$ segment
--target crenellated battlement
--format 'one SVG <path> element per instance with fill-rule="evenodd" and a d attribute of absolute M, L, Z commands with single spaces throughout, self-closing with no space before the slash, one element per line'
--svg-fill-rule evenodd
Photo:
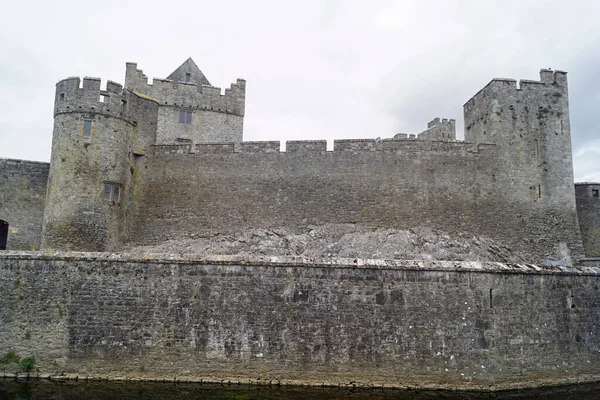
<path fill-rule="evenodd" d="M 494 78 L 463 105 L 466 112 L 480 103 L 487 97 L 491 96 L 495 93 L 502 92 L 517 97 L 523 96 L 523 94 L 532 91 L 550 89 L 561 91 L 567 91 L 567 72 L 559 70 L 553 71 L 549 69 L 542 69 L 540 72 L 540 81 L 521 79 L 517 86 L 517 80 L 506 78 Z"/>
<path fill-rule="evenodd" d="M 125 84 L 126 88 L 155 98 L 161 106 L 171 106 L 225 113 L 243 116 L 245 111 L 245 98 L 246 80 L 239 79 L 223 92 L 221 88 L 204 84 L 189 83 L 176 80 L 157 78 L 152 78 L 152 84 L 148 83 L 148 77 L 138 68 L 136 63 L 127 63 Z"/>
<path fill-rule="evenodd" d="M 213 154 L 308 154 L 360 153 L 379 152 L 414 153 L 418 152 L 447 153 L 485 153 L 494 148 L 495 144 L 481 144 L 477 146 L 470 142 L 458 141 L 437 141 L 417 139 L 404 140 L 392 138 L 393 139 L 346 139 L 334 140 L 333 150 L 327 150 L 327 140 L 294 140 L 285 142 L 285 151 L 280 150 L 281 141 L 256 141 L 236 143 L 232 142 L 227 143 L 173 144 L 154 145 L 152 153 L 165 155 L 174 154 L 206 155 Z"/>
<path fill-rule="evenodd" d="M 123 119 L 135 124 L 137 120 L 137 116 L 135 111 L 132 107 L 128 107 L 129 97 L 135 95 L 146 100 L 156 101 L 142 94 L 133 93 L 123 89 L 122 85 L 113 81 L 108 80 L 106 84 L 106 90 L 101 90 L 102 82 L 100 78 L 90 77 L 70 77 L 59 81 L 56 85 L 54 115 L 65 113 L 92 113 L 105 115 Z"/>

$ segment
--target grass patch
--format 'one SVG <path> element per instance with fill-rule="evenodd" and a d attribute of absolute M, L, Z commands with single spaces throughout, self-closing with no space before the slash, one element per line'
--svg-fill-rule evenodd
<path fill-rule="evenodd" d="M 19 363 L 20 361 L 20 357 L 12 351 L 10 351 L 6 353 L 4 357 L 0 359 L 0 364 Z"/>

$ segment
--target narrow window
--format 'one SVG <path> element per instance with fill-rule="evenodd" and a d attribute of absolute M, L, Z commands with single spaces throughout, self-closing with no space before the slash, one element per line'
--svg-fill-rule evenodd
<path fill-rule="evenodd" d="M 103 196 L 105 200 L 111 200 L 112 189 L 112 185 L 107 183 L 104 183 L 104 185 Z"/>
<path fill-rule="evenodd" d="M 126 107 L 127 103 L 127 101 L 125 100 L 121 100 L 121 107 L 124 108 Z"/>
<path fill-rule="evenodd" d="M 100 102 L 105 103 L 105 98 L 109 96 L 103 95 L 105 94 L 100 94 L 99 99 Z"/>
<path fill-rule="evenodd" d="M 9 226 L 8 222 L 1 220 L 0 221 L 0 250 L 6 250 L 7 248 L 8 230 Z"/>
<path fill-rule="evenodd" d="M 537 139 L 535 139 L 535 152 L 536 158 L 539 158 L 540 154 L 539 145 L 539 140 Z"/>
<path fill-rule="evenodd" d="M 541 198 L 541 185 L 537 185 L 537 198 Z"/>
<path fill-rule="evenodd" d="M 89 137 L 91 136 L 91 132 L 92 122 L 91 120 L 84 120 L 83 132 L 83 136 L 85 137 Z"/>
<path fill-rule="evenodd" d="M 64 93 L 60 93 L 59 96 L 59 101 L 61 101 L 61 102 L 65 100 L 65 93 L 63 92 Z"/>
<path fill-rule="evenodd" d="M 118 202 L 120 201 L 120 186 L 116 185 L 113 185 L 113 189 L 112 198 L 113 201 Z"/>
<path fill-rule="evenodd" d="M 598 198 L 600 197 L 600 193 L 599 189 L 592 189 L 592 197 Z"/>
<path fill-rule="evenodd" d="M 191 75 L 190 73 L 186 73 L 185 78 L 185 82 L 188 83 L 189 83 L 191 79 Z"/>
<path fill-rule="evenodd" d="M 563 120 L 561 120 L 560 123 L 561 130 L 561 134 L 564 134 Z"/>

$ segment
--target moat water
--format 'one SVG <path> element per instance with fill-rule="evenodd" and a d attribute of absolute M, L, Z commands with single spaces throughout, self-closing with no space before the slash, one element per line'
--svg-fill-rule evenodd
<path fill-rule="evenodd" d="M 581 399 L 600 399 L 600 384 L 566 386 L 544 389 L 491 392 L 464 392 L 433 390 L 354 389 L 289 387 L 284 388 L 263 386 L 196 384 L 96 382 L 77 382 L 67 381 L 60 382 L 41 380 L 18 381 L 12 380 L 0 380 L 0 399 L 63 400 L 83 399 L 88 400 L 172 400 L 195 399 L 218 400 L 296 400 L 305 399 L 324 400 L 328 399 L 379 400 L 404 399 L 408 400 L 437 399 L 542 399 L 554 400 Z"/>

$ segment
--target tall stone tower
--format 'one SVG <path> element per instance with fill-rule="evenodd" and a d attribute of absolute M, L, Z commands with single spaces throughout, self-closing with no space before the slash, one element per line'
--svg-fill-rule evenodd
<path fill-rule="evenodd" d="M 131 204 L 132 186 L 136 171 L 136 165 L 156 138 L 157 101 L 123 89 L 121 85 L 108 81 L 105 90 L 101 90 L 101 81 L 97 78 L 84 78 L 82 87 L 80 77 L 65 79 L 57 83 L 55 96 L 53 141 L 43 226 L 42 247 L 46 249 L 89 251 L 115 251 L 120 249 L 126 237 L 126 221 Z"/>
<path fill-rule="evenodd" d="M 516 81 L 511 79 L 494 79 L 464 105 L 465 131 L 465 140 L 474 144 L 491 143 L 496 144 L 500 162 L 496 167 L 503 172 L 498 174 L 498 187 L 509 188 L 505 194 L 509 202 L 520 214 L 516 216 L 526 225 L 530 215 L 542 216 L 545 232 L 532 231 L 530 237 L 523 240 L 537 241 L 531 245 L 545 250 L 549 260 L 569 260 L 583 255 L 576 210 L 573 182 L 573 173 L 567 78 L 566 72 L 543 69 L 540 73 L 540 81 L 521 80 L 518 88 Z M 555 229 L 565 230 L 566 242 L 550 243 L 544 235 Z"/>

